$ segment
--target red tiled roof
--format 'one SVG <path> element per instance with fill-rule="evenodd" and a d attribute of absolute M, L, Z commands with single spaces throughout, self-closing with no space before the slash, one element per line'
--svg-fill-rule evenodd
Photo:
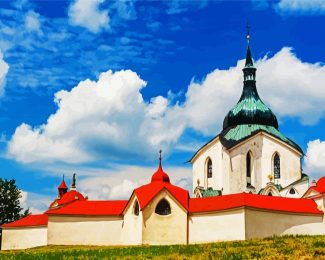
<path fill-rule="evenodd" d="M 196 213 L 223 210 L 246 206 L 247 207 L 272 210 L 277 211 L 300 213 L 323 214 L 323 212 L 318 210 L 316 204 L 313 200 L 307 199 L 303 199 L 287 198 L 272 196 L 259 195 L 244 193 L 240 193 L 238 194 L 224 195 L 220 196 L 204 198 L 191 198 L 189 202 L 189 213 Z"/>
<path fill-rule="evenodd" d="M 312 187 L 310 188 L 312 188 L 319 192 L 320 193 L 325 193 L 325 176 L 323 177 L 322 177 L 317 181 L 316 186 Z"/>
<path fill-rule="evenodd" d="M 9 227 L 19 227 L 38 226 L 47 226 L 48 222 L 48 216 L 45 214 L 40 214 L 36 215 L 31 215 L 10 223 L 4 224 L 1 226 L 6 228 Z"/>
<path fill-rule="evenodd" d="M 124 200 L 108 201 L 89 201 L 85 200 L 83 201 L 77 201 L 69 204 L 63 207 L 58 208 L 54 209 L 49 209 L 45 214 L 54 215 L 90 215 L 88 216 L 94 215 L 98 216 L 99 215 L 121 215 L 124 209 L 128 202 L 128 201 Z"/>

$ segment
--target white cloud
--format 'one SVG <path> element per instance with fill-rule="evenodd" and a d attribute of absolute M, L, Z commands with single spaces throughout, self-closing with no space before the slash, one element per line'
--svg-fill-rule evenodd
<path fill-rule="evenodd" d="M 161 148 L 167 151 L 171 144 L 176 142 L 183 131 L 185 125 L 172 115 L 175 108 L 167 109 L 167 100 L 162 97 L 153 98 L 151 103 L 145 102 L 140 91 L 147 84 L 135 73 L 129 70 L 114 73 L 110 71 L 100 74 L 97 82 L 86 80 L 80 83 L 70 91 L 61 90 L 55 94 L 55 101 L 58 106 L 57 111 L 49 117 L 46 124 L 33 128 L 26 124 L 21 124 L 16 130 L 8 145 L 8 154 L 18 161 L 26 163 L 35 162 L 45 162 L 62 161 L 72 163 L 91 161 L 106 158 L 130 159 L 141 158 L 149 158 Z"/>
<path fill-rule="evenodd" d="M 280 13 L 283 14 L 288 15 L 314 15 L 325 14 L 325 1 L 323 0 L 280 0 L 275 6 L 275 10 Z"/>
<path fill-rule="evenodd" d="M 145 167 L 124 165 L 112 170 L 104 170 L 104 172 L 100 171 L 90 176 L 81 178 L 81 180 L 77 180 L 77 189 L 84 194 L 88 196 L 90 200 L 119 199 L 128 199 L 131 195 L 133 190 L 141 185 L 149 183 L 153 174 L 158 169 L 154 167 Z M 192 176 L 190 167 L 164 167 L 164 171 L 169 175 L 172 184 L 188 189 L 191 195 L 192 186 Z"/>
<path fill-rule="evenodd" d="M 71 24 L 81 26 L 86 28 L 92 32 L 96 33 L 100 31 L 101 29 L 109 27 L 109 17 L 108 10 L 103 10 L 99 9 L 100 4 L 103 3 L 103 0 L 76 0 L 70 5 L 68 14 Z"/>
<path fill-rule="evenodd" d="M 319 63 L 314 64 L 303 62 L 295 56 L 291 49 L 284 47 L 272 57 L 266 57 L 256 62 L 257 70 L 257 89 L 263 101 L 270 106 L 273 111 L 280 118 L 285 116 L 298 117 L 303 124 L 315 124 L 325 113 L 325 108 L 323 105 L 325 101 L 325 89 L 323 85 L 325 81 L 325 66 Z M 236 67 L 229 68 L 228 70 L 216 70 L 208 74 L 204 80 L 200 83 L 191 82 L 186 95 L 186 101 L 183 108 L 183 112 L 191 127 L 199 131 L 209 135 L 216 134 L 221 127 L 224 117 L 228 111 L 239 99 L 242 91 L 242 69 L 244 65 L 244 61 L 242 60 L 237 63 Z"/>
<path fill-rule="evenodd" d="M 5 62 L 3 58 L 3 55 L 0 50 L 0 96 L 3 95 L 5 86 L 6 84 L 6 76 L 9 70 L 9 66 L 8 63 Z"/>
<path fill-rule="evenodd" d="M 325 141 L 322 141 L 318 139 L 316 140 L 310 141 L 307 146 L 307 150 L 306 155 L 304 162 L 305 162 L 306 171 L 311 173 L 313 177 L 317 179 L 318 178 L 324 175 L 325 169 Z"/>
<path fill-rule="evenodd" d="M 20 204 L 21 206 L 24 210 L 28 208 L 32 214 L 38 214 L 42 213 L 47 210 L 51 202 L 53 202 L 55 198 L 56 197 L 52 198 L 49 196 L 47 196 L 32 192 L 22 191 L 21 190 L 22 197 L 20 200 Z"/>
<path fill-rule="evenodd" d="M 39 14 L 33 11 L 28 11 L 25 17 L 25 25 L 27 30 L 32 32 L 33 31 L 40 33 L 41 33 L 41 29 L 40 16 Z"/>
<path fill-rule="evenodd" d="M 129 70 L 115 72 L 109 71 L 101 74 L 97 82 L 87 80 L 81 82 L 70 91 L 60 91 L 55 94 L 55 101 L 58 106 L 57 111 L 49 117 L 46 124 L 34 128 L 26 124 L 19 125 L 8 145 L 8 155 L 23 163 L 61 161 L 71 163 L 77 163 L 107 159 L 130 160 L 151 158 L 161 147 L 166 154 L 171 149 L 189 149 L 188 145 L 179 144 L 180 138 L 187 128 L 192 128 L 206 135 L 215 135 L 219 133 L 224 117 L 229 110 L 238 100 L 242 91 L 242 69 L 245 61 L 241 60 L 237 65 L 226 70 L 215 70 L 207 75 L 201 82 L 192 82 L 189 86 L 182 104 L 176 101 L 175 105 L 170 104 L 171 95 L 154 97 L 148 102 L 143 100 L 141 90 L 146 84 L 137 74 Z M 286 116 L 299 118 L 303 124 L 315 124 L 325 113 L 325 89 L 323 85 L 325 81 L 325 66 L 319 63 L 314 64 L 303 62 L 297 58 L 290 48 L 284 48 L 272 57 L 265 57 L 256 62 L 257 69 L 257 87 L 261 97 L 272 109 L 279 118 Z"/>

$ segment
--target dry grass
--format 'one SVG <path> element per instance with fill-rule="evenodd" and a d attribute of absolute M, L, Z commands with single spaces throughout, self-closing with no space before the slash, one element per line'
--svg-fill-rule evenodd
<path fill-rule="evenodd" d="M 4 251 L 0 252 L 0 259 L 81 259 L 175 259 L 325 259 L 325 236 L 288 236 L 284 237 L 275 237 L 257 240 L 212 243 L 208 244 L 190 245 L 156 246 L 141 246 L 119 247 L 87 246 L 48 246 L 25 250 L 11 251 Z"/>

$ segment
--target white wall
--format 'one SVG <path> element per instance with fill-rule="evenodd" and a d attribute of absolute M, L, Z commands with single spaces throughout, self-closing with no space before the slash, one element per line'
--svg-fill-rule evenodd
<path fill-rule="evenodd" d="M 57 245 L 121 245 L 121 236 L 123 219 L 122 217 L 82 216 L 58 216 L 50 215 L 48 222 L 48 244 Z"/>
<path fill-rule="evenodd" d="M 244 209 L 232 209 L 232 210 L 212 212 L 208 213 L 192 214 L 189 217 L 189 244 L 198 243 L 204 243 L 217 241 L 234 240 L 245 240 L 245 228 Z"/>
<path fill-rule="evenodd" d="M 142 243 L 145 244 L 157 245 L 168 244 L 187 244 L 187 212 L 180 205 L 166 190 L 162 190 L 144 209 L 142 215 L 143 213 Z M 171 209 L 171 215 L 159 215 L 155 213 L 155 209 L 160 200 L 164 198 L 169 202 Z"/>
<path fill-rule="evenodd" d="M 223 174 L 222 151 L 222 146 L 218 138 L 202 150 L 193 163 L 193 192 L 197 184 L 198 178 L 200 182 L 200 186 L 202 186 L 206 189 L 208 187 L 219 190 L 223 187 L 222 182 L 223 184 L 223 179 L 222 172 Z M 213 173 L 212 178 L 207 178 L 206 163 L 208 158 L 211 158 L 212 162 L 212 167 Z"/>
<path fill-rule="evenodd" d="M 2 233 L 2 250 L 24 249 L 29 248 L 40 246 L 44 246 L 47 245 L 47 227 L 45 226 L 43 227 L 32 227 L 10 228 L 3 228 Z"/>
<path fill-rule="evenodd" d="M 139 210 L 139 214 L 140 215 L 136 216 L 133 211 L 136 199 L 138 198 L 134 195 L 130 200 L 126 209 L 125 210 L 124 220 L 123 224 L 122 233 L 122 244 L 127 245 L 138 245 L 142 244 L 142 225 L 143 219 L 142 212 L 143 211 Z"/>
<path fill-rule="evenodd" d="M 193 161 L 193 191 L 197 185 L 197 179 L 204 188 L 211 187 L 218 190 L 223 190 L 223 195 L 238 193 L 247 191 L 246 186 L 246 156 L 249 150 L 253 156 L 252 164 L 251 183 L 256 189 L 256 193 L 266 186 L 269 181 L 268 175 L 273 175 L 273 157 L 276 151 L 280 157 L 280 170 L 281 178 L 273 181 L 276 184 L 280 184 L 285 187 L 301 178 L 301 171 L 300 154 L 296 151 L 286 144 L 269 135 L 263 133 L 259 133 L 228 150 L 223 147 L 218 138 L 202 149 Z M 206 178 L 206 162 L 208 158 L 211 158 L 213 165 L 213 177 L 209 179 Z M 297 184 L 297 190 L 301 197 L 307 185 Z"/>
<path fill-rule="evenodd" d="M 267 177 L 268 174 L 273 174 L 273 161 L 271 160 L 275 152 L 278 152 L 280 159 L 280 171 L 281 177 L 279 180 L 275 180 L 275 183 L 281 184 L 283 188 L 298 180 L 301 178 L 301 169 L 300 154 L 294 151 L 286 145 L 272 138 L 265 136 L 263 139 L 263 148 L 262 155 L 263 153 L 262 162 L 262 185 L 264 185 L 269 181 Z"/>
<path fill-rule="evenodd" d="M 270 211 L 266 211 L 255 209 L 250 209 L 246 208 L 245 211 L 246 239 L 259 238 L 269 237 L 275 235 L 281 235 L 286 234 L 287 230 L 292 230 L 293 227 L 305 224 L 309 224 L 322 223 L 323 216 L 314 214 L 298 214 L 282 212 Z"/>

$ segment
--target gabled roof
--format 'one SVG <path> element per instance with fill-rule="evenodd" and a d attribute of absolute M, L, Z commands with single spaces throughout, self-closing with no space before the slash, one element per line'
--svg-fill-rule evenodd
<path fill-rule="evenodd" d="M 237 126 L 226 129 L 220 134 L 221 138 L 220 139 L 222 144 L 228 149 L 229 149 L 252 136 L 260 132 L 264 132 L 286 143 L 302 154 L 303 154 L 303 152 L 301 148 L 294 142 L 290 139 L 283 135 L 279 130 L 272 126 L 256 124 L 244 124 L 240 125 L 237 125 Z"/>
<path fill-rule="evenodd" d="M 24 227 L 30 227 L 43 226 L 47 226 L 48 222 L 48 216 L 45 214 L 39 214 L 37 215 L 28 215 L 28 216 L 13 222 L 1 225 L 5 228 Z"/>
<path fill-rule="evenodd" d="M 139 204 L 141 210 L 143 210 L 158 193 L 165 189 L 181 204 L 184 209 L 188 210 L 188 205 L 189 195 L 188 191 L 176 186 L 172 185 L 169 178 L 168 174 L 163 171 L 161 163 L 161 159 L 160 158 L 159 166 L 157 170 L 153 175 L 151 179 L 151 182 L 138 188 L 133 191 L 137 197 Z M 132 197 L 133 193 L 131 196 Z"/>
<path fill-rule="evenodd" d="M 181 188 L 165 182 L 152 182 L 150 183 L 142 186 L 134 190 L 135 195 L 136 194 L 139 204 L 141 210 L 143 210 L 158 193 L 165 189 L 181 204 L 184 209 L 188 210 L 188 205 L 189 195 L 188 191 Z"/>
<path fill-rule="evenodd" d="M 313 200 L 307 199 L 303 199 L 287 198 L 281 197 L 260 195 L 245 193 L 238 193 L 240 194 L 235 194 L 219 196 L 215 197 L 199 198 L 191 198 L 189 202 L 189 213 L 199 213 L 208 212 L 231 209 L 235 208 L 244 207 L 250 207 L 260 209 L 279 211 L 285 212 L 296 213 L 323 214 L 323 212 L 317 209 L 317 205 Z"/>
<path fill-rule="evenodd" d="M 127 200 L 105 201 L 89 201 L 85 200 L 83 201 L 76 201 L 67 205 L 63 207 L 53 209 L 49 209 L 45 214 L 54 215 L 77 215 L 98 216 L 118 216 L 122 215 L 124 209 L 128 202 Z"/>
<path fill-rule="evenodd" d="M 255 124 L 243 124 L 239 125 L 225 129 L 218 135 L 209 141 L 198 150 L 192 157 L 189 161 L 190 163 L 196 157 L 199 152 L 219 137 L 220 141 L 225 148 L 230 149 L 238 144 L 259 133 L 262 132 L 266 133 L 279 140 L 287 144 L 300 153 L 303 154 L 303 152 L 299 145 L 290 139 L 283 135 L 280 131 L 275 128 L 271 126 Z"/>

